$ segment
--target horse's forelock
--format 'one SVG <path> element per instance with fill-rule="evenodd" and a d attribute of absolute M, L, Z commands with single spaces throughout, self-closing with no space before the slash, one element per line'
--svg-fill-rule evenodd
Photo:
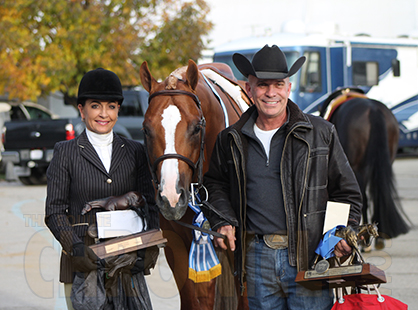
<path fill-rule="evenodd" d="M 177 88 L 177 84 L 179 80 L 183 80 L 183 76 L 185 73 L 187 69 L 187 67 L 182 67 L 177 69 L 170 74 L 167 79 L 167 83 L 165 88 L 168 90 L 171 89 L 175 89 Z"/>

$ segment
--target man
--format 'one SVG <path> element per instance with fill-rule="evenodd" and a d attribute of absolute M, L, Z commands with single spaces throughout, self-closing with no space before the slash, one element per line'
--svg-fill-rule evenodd
<path fill-rule="evenodd" d="M 289 98 L 291 87 L 289 77 L 295 74 L 305 62 L 305 56 L 298 59 L 289 71 L 283 52 L 275 45 L 265 46 L 255 54 L 251 62 L 241 54 L 234 54 L 233 61 L 242 74 L 249 78 L 245 88 L 255 103 L 242 116 L 239 121 L 219 134 L 204 183 L 209 192 L 209 201 L 216 210 L 206 212 L 212 228 L 227 236 L 231 249 L 235 251 L 235 268 L 242 283 L 246 277 L 250 309 L 331 309 L 333 302 L 332 292 L 328 290 L 310 291 L 294 282 L 297 272 L 311 267 L 315 258 L 315 250 L 322 236 L 327 200 L 350 204 L 349 225 L 359 225 L 362 199 L 357 182 L 338 139 L 334 126 L 321 118 L 305 114 Z M 342 240 L 336 245 L 334 253 L 338 257 L 351 253 L 351 248 Z M 220 248 L 227 249 L 223 239 L 216 239 Z"/>

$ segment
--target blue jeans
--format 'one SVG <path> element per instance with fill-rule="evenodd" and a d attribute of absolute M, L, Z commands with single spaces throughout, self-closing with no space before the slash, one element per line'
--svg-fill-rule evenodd
<path fill-rule="evenodd" d="M 313 291 L 305 288 L 295 282 L 297 271 L 296 267 L 290 266 L 288 256 L 288 248 L 275 250 L 268 247 L 262 239 L 255 238 L 248 243 L 246 258 L 246 275 L 249 305 L 250 309 L 255 309 L 266 310 L 271 309 L 278 310 L 282 309 L 301 310 L 328 310 L 332 308 L 333 304 L 333 295 L 332 290 L 326 289 Z"/>

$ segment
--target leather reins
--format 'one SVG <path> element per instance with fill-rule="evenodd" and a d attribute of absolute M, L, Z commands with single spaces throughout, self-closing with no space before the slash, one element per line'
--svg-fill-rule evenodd
<path fill-rule="evenodd" d="M 206 122 L 201 107 L 201 103 L 198 97 L 194 93 L 183 90 L 161 90 L 163 91 L 158 91 L 150 95 L 148 99 L 148 105 L 154 97 L 159 96 L 176 96 L 185 95 L 190 97 L 193 99 L 201 113 L 202 116 L 200 122 L 201 127 L 202 125 L 201 136 L 201 143 L 199 157 L 198 161 L 195 163 L 188 158 L 180 154 L 174 153 L 164 154 L 155 160 L 151 167 L 151 172 L 153 180 L 156 186 L 160 184 L 156 173 L 159 163 L 167 159 L 176 159 L 181 160 L 189 165 L 192 170 L 194 179 L 197 169 L 198 171 L 198 184 L 202 184 L 203 180 L 203 172 L 204 150 L 204 144 L 205 130 Z M 148 150 L 147 153 L 147 157 L 150 164 L 151 164 L 149 157 Z M 147 148 L 147 139 L 145 135 L 145 145 Z"/>

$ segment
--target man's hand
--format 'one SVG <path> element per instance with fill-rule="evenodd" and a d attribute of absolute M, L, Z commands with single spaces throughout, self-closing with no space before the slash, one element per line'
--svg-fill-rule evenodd
<path fill-rule="evenodd" d="M 234 251 L 235 249 L 235 239 L 236 241 L 235 234 L 235 227 L 232 227 L 232 225 L 227 225 L 219 228 L 218 228 L 217 232 L 222 234 L 226 236 L 228 240 L 231 250 Z M 214 244 L 225 250 L 227 250 L 227 246 L 225 243 L 224 239 L 215 237 L 214 240 Z"/>
<path fill-rule="evenodd" d="M 347 243 L 344 239 L 343 239 L 339 241 L 339 243 L 335 246 L 334 251 L 334 253 L 337 258 L 348 255 L 352 253 L 352 249 Z"/>

